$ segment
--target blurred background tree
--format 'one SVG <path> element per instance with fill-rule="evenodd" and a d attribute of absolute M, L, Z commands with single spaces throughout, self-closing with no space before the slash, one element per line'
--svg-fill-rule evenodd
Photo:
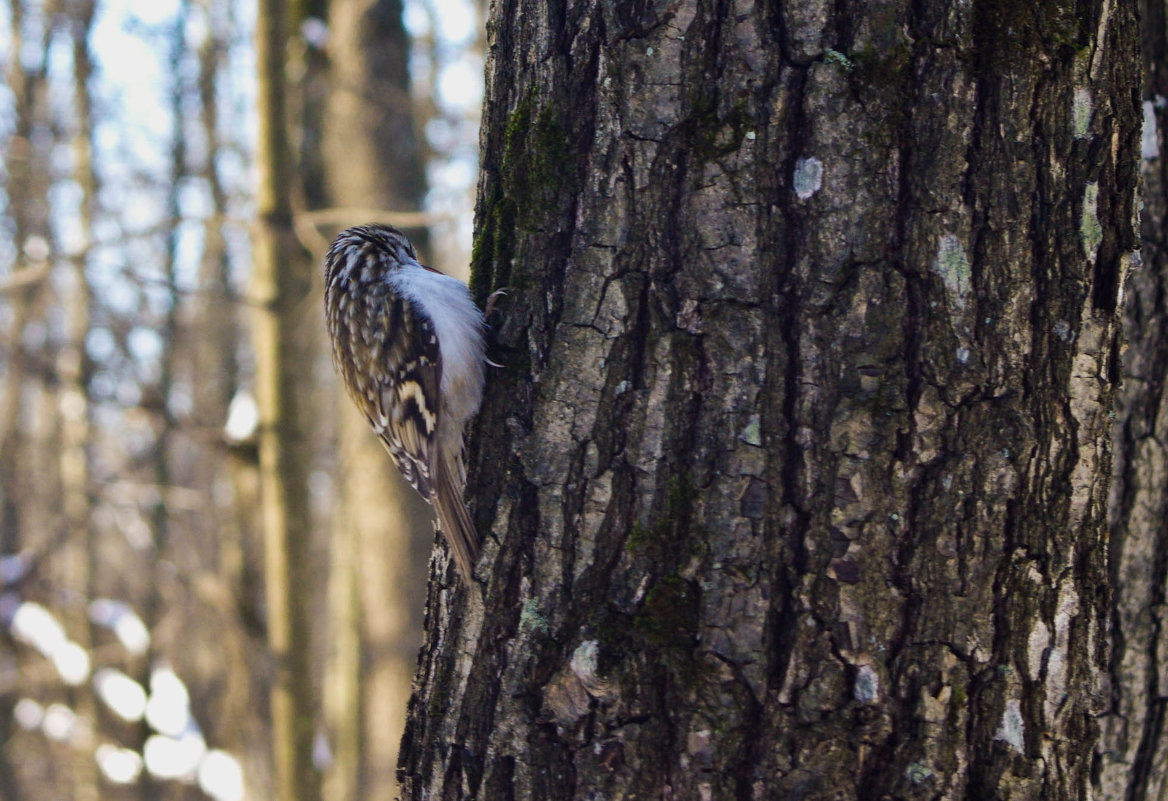
<path fill-rule="evenodd" d="M 0 371 L 0 799 L 276 798 L 268 691 L 275 664 L 267 657 L 271 602 L 265 597 L 257 365 L 251 324 L 257 311 L 251 234 L 256 229 L 257 7 L 228 0 L 12 0 L 0 3 Z M 289 171 L 278 201 L 289 214 L 304 292 L 286 308 L 286 324 L 297 330 L 296 401 L 314 423 L 293 456 L 305 526 L 297 555 L 303 578 L 284 588 L 304 614 L 308 683 L 299 702 L 310 713 L 311 759 L 328 799 L 392 796 L 396 753 L 418 643 L 426 564 L 433 539 L 427 508 L 401 486 L 384 452 L 340 396 L 321 338 L 318 260 L 336 229 L 384 215 L 408 227 L 432 264 L 464 278 L 470 239 L 469 191 L 477 169 L 477 121 L 482 92 L 480 10 L 460 0 L 298 0 L 275 35 L 278 76 L 286 95 Z"/>

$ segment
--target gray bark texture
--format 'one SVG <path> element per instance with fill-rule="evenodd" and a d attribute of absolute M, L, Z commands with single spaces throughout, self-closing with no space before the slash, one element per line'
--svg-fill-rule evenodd
<path fill-rule="evenodd" d="M 1129 279 L 1124 324 L 1128 342 L 1123 362 L 1123 384 L 1115 437 L 1110 554 L 1113 607 L 1109 708 L 1103 719 L 1098 778 L 1099 797 L 1108 801 L 1145 801 L 1168 798 L 1168 734 L 1165 730 L 1165 698 L 1168 688 L 1164 673 L 1168 660 L 1168 633 L 1165 629 L 1165 588 L 1168 583 L 1168 451 L 1168 421 L 1165 388 L 1168 377 L 1168 321 L 1164 307 L 1168 283 L 1168 187 L 1163 136 L 1168 88 L 1168 8 L 1163 0 L 1145 0 L 1140 3 L 1145 72 L 1142 165 L 1144 205 L 1142 211 L 1143 259 Z"/>
<path fill-rule="evenodd" d="M 493 332 L 495 361 L 468 453 L 472 510 L 485 545 L 473 591 L 432 580 L 424 645 L 400 763 L 404 799 L 1086 799 L 1101 715 L 1108 705 L 1107 495 L 1123 282 L 1139 243 L 1134 224 L 1141 122 L 1136 2 L 993 1 L 556 3 L 498 0 L 492 6 L 472 289 L 481 301 L 494 287 L 510 288 Z"/>

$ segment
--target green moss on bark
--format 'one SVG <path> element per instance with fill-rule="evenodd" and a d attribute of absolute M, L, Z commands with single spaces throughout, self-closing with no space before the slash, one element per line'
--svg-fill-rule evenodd
<path fill-rule="evenodd" d="M 572 179 L 578 172 L 573 145 L 555 110 L 549 106 L 538 110 L 536 93 L 533 89 L 525 95 L 508 118 L 504 136 L 504 152 L 500 177 L 493 195 L 485 201 L 481 210 L 482 219 L 472 247 L 470 288 L 476 297 L 483 298 L 493 289 L 505 286 L 514 289 L 521 288 L 512 277 L 512 264 L 517 255 L 517 232 L 540 230 L 560 195 L 574 191 L 575 183 Z"/>

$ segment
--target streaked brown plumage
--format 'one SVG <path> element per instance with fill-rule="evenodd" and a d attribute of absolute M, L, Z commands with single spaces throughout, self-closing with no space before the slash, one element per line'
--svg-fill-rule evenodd
<path fill-rule="evenodd" d="M 439 526 L 451 547 L 460 574 L 469 586 L 480 542 L 464 502 L 463 429 L 481 402 L 484 364 L 483 319 L 464 283 L 420 265 L 412 245 L 400 231 L 387 225 L 366 225 L 343 230 L 330 247 L 325 262 L 325 309 L 335 365 L 351 395 L 405 477 L 436 509 Z"/>

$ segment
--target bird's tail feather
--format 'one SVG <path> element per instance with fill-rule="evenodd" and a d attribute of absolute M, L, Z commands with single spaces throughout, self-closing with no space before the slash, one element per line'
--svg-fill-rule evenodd
<path fill-rule="evenodd" d="M 479 539 L 463 498 L 462 485 L 455 473 L 456 467 L 450 464 L 448 459 L 439 457 L 437 468 L 437 485 L 433 503 L 437 514 L 439 527 L 451 548 L 457 568 L 467 586 L 471 587 L 473 569 L 478 555 Z"/>

